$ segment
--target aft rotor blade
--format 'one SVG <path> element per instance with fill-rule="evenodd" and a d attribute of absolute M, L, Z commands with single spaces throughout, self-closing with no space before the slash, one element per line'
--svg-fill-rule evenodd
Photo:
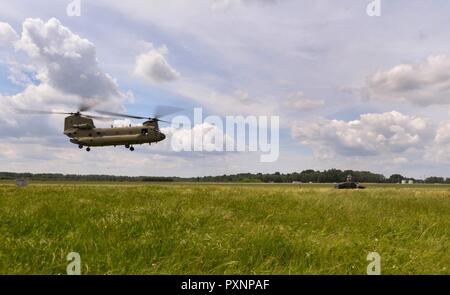
<path fill-rule="evenodd" d="M 115 116 L 127 118 L 140 119 L 149 119 L 146 117 L 137 116 L 126 114 L 118 113 L 106 111 L 98 110 L 95 111 L 98 112 L 98 113 L 106 115 Z"/>
<path fill-rule="evenodd" d="M 78 110 L 81 112 L 87 111 L 93 107 L 94 105 L 87 102 L 82 102 L 79 106 Z"/>
<path fill-rule="evenodd" d="M 92 119 L 104 121 L 112 121 L 118 118 L 108 117 L 98 116 L 82 114 L 83 117 L 86 117 Z"/>
<path fill-rule="evenodd" d="M 155 120 L 159 122 L 162 122 L 171 124 L 172 122 L 164 120 L 163 120 L 157 118 L 152 119 Z"/>

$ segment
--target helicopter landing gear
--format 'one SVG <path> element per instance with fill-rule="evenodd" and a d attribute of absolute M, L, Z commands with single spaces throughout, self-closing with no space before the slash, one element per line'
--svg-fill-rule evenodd
<path fill-rule="evenodd" d="M 89 147 L 87 147 L 86 150 L 88 152 L 90 152 L 91 148 Z"/>
<path fill-rule="evenodd" d="M 125 148 L 129 149 L 131 147 L 129 146 L 131 145 L 127 144 L 126 143 Z"/>
<path fill-rule="evenodd" d="M 128 149 L 130 149 L 130 151 L 134 151 L 134 147 L 132 146 Z"/>
<path fill-rule="evenodd" d="M 81 149 L 83 148 L 83 145 L 79 145 L 78 148 Z"/>

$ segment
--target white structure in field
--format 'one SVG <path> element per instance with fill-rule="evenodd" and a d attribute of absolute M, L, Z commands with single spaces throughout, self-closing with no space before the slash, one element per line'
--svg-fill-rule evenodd
<path fill-rule="evenodd" d="M 414 180 L 410 179 L 408 180 L 404 179 L 406 180 L 402 180 L 401 183 L 402 184 L 414 184 Z"/>
<path fill-rule="evenodd" d="M 16 179 L 16 186 L 19 187 L 26 187 L 28 184 L 28 180 L 24 179 Z"/>

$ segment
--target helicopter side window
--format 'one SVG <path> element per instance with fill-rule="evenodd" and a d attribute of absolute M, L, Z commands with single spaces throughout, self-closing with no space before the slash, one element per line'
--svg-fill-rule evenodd
<path fill-rule="evenodd" d="M 143 135 L 147 135 L 148 133 L 148 129 L 141 129 L 141 134 Z"/>

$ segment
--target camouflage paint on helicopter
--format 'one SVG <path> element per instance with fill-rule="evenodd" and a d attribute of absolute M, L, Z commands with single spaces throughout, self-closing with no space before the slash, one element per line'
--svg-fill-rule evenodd
<path fill-rule="evenodd" d="M 101 128 L 96 128 L 92 119 L 85 117 L 80 114 L 74 114 L 65 118 L 64 134 L 71 138 L 70 142 L 79 145 L 79 148 L 87 147 L 87 151 L 90 151 L 90 147 L 103 146 L 112 146 L 123 145 L 133 151 L 134 149 L 133 145 L 158 142 L 163 140 L 167 137 L 159 130 L 158 120 L 154 119 L 147 120 L 140 126 Z"/>
<path fill-rule="evenodd" d="M 18 109 L 18 112 L 32 114 L 59 114 L 70 115 L 65 118 L 64 129 L 64 134 L 70 138 L 70 142 L 78 145 L 80 149 L 86 146 L 86 150 L 90 151 L 91 147 L 108 146 L 114 146 L 123 145 L 132 151 L 134 150 L 133 145 L 160 142 L 167 137 L 160 131 L 158 122 L 162 122 L 171 123 L 158 118 L 180 111 L 181 109 L 175 107 L 159 106 L 159 113 L 151 117 L 145 117 L 97 110 L 97 112 L 103 115 L 107 115 L 110 117 L 101 116 L 97 116 L 81 113 L 83 111 L 87 110 L 92 107 L 86 106 L 81 106 L 77 112 L 58 112 L 48 111 L 22 110 Z M 94 124 L 93 119 L 112 121 L 118 117 L 138 119 L 144 119 L 145 121 L 142 125 L 136 126 L 101 128 L 97 128 Z"/>

